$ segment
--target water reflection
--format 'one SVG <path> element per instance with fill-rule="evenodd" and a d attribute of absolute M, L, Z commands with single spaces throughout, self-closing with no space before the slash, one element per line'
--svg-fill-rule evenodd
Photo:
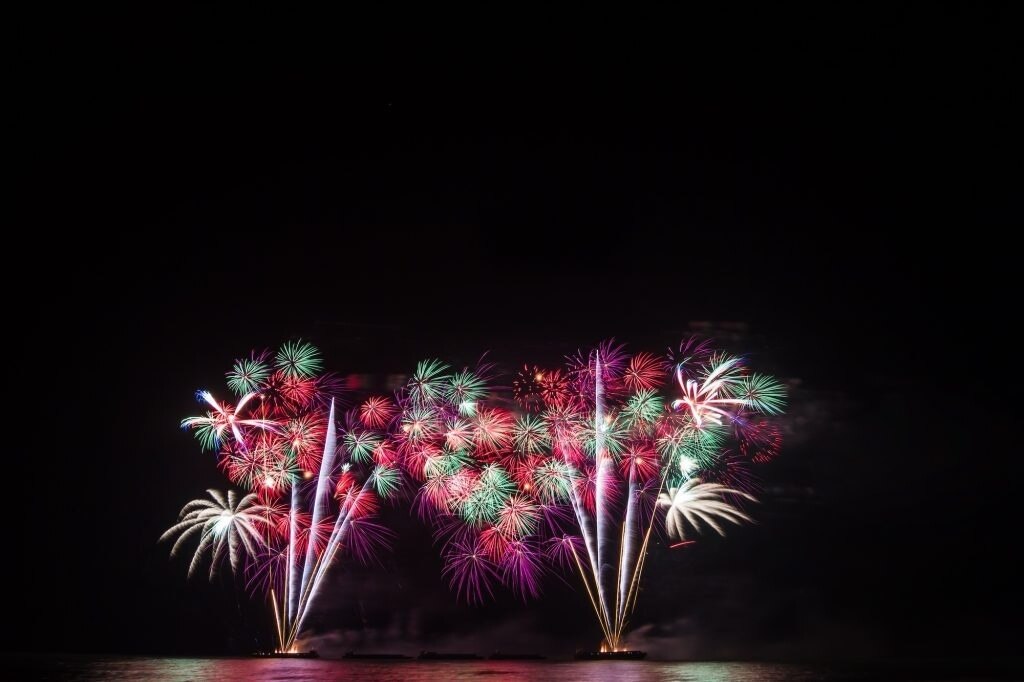
<path fill-rule="evenodd" d="M 545 662 L 539 661 L 422 662 L 311 660 L 229 658 L 217 659 L 97 657 L 46 657 L 38 656 L 5 661 L 6 673 L 17 673 L 10 679 L 113 680 L 215 681 L 236 680 L 352 680 L 356 681 L 433 682 L 439 680 L 486 682 L 509 680 L 573 682 L 628 682 L 634 680 L 661 682 L 801 682 L 805 680 L 835 680 L 851 679 L 820 668 L 797 665 L 757 663 L 677 663 L 650 661 Z"/>

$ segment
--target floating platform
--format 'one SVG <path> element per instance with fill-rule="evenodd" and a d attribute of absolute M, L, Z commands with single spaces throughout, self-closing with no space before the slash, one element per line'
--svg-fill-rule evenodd
<path fill-rule="evenodd" d="M 418 659 L 421 660 L 483 660 L 483 657 L 472 653 L 448 653 L 428 651 L 424 651 L 419 654 Z"/>
<path fill-rule="evenodd" d="M 258 652 L 251 654 L 252 657 L 265 658 L 283 658 L 314 659 L 319 658 L 319 654 L 314 650 L 303 652 Z"/>
<path fill-rule="evenodd" d="M 407 655 L 394 653 L 357 653 L 352 651 L 348 651 L 341 658 L 346 659 L 386 660 L 407 660 L 413 658 Z"/>
<path fill-rule="evenodd" d="M 577 651 L 574 657 L 577 660 L 643 660 L 646 656 L 648 652 L 635 650 L 625 650 L 623 651 L 611 651 L 607 652 L 597 651 Z"/>
<path fill-rule="evenodd" d="M 542 660 L 546 658 L 545 656 L 538 654 L 507 653 L 501 652 L 494 652 L 487 658 L 490 660 Z"/>

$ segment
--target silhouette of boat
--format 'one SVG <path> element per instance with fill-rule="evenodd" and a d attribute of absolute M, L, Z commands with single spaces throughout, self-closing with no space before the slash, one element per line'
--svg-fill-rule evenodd
<path fill-rule="evenodd" d="M 344 654 L 342 658 L 347 659 L 360 659 L 383 660 L 394 660 L 411 659 L 412 657 L 404 654 L 388 653 L 358 653 L 351 651 L 349 651 Z"/>
<path fill-rule="evenodd" d="M 276 651 L 270 652 L 256 652 L 252 654 L 253 657 L 268 658 L 290 658 L 311 659 L 320 658 L 316 650 L 310 650 L 305 652 L 280 652 Z"/>
<path fill-rule="evenodd" d="M 420 660 L 484 660 L 481 656 L 471 653 L 448 653 L 429 651 L 422 651 L 417 658 Z"/>
<path fill-rule="evenodd" d="M 488 658 L 490 660 L 542 660 L 546 658 L 545 656 L 537 654 L 526 654 L 506 653 L 498 651 L 494 651 Z"/>
<path fill-rule="evenodd" d="M 646 656 L 646 652 L 635 650 L 613 651 L 588 651 L 578 650 L 575 655 L 575 660 L 643 660 Z"/>

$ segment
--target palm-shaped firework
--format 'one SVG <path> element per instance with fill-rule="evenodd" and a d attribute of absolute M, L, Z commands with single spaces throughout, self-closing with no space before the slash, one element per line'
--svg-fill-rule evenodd
<path fill-rule="evenodd" d="M 670 488 L 668 493 L 659 494 L 659 505 L 666 508 L 666 529 L 672 539 L 682 541 L 686 538 L 686 523 L 699 531 L 702 523 L 708 525 L 721 535 L 725 533 L 720 521 L 738 524 L 744 521 L 750 522 L 751 518 L 742 511 L 725 500 L 736 495 L 755 501 L 751 495 L 714 483 L 702 483 L 699 479 L 693 478 L 683 482 L 678 488 Z"/>
<path fill-rule="evenodd" d="M 230 559 L 230 565 L 233 573 L 237 574 L 240 569 L 243 549 L 250 555 L 254 555 L 263 542 L 261 531 L 263 508 L 257 502 L 257 495 L 250 493 L 241 496 L 231 489 L 225 493 L 211 489 L 207 493 L 212 499 L 196 499 L 185 505 L 179 515 L 179 522 L 170 528 L 161 536 L 160 542 L 178 535 L 170 554 L 175 557 L 189 537 L 199 534 L 199 542 L 189 567 L 189 577 L 193 575 L 207 554 L 212 554 L 210 565 L 210 579 L 215 576 L 226 552 Z"/>

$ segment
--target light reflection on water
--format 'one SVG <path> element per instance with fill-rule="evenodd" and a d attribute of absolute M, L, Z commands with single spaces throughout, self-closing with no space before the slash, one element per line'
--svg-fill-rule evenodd
<path fill-rule="evenodd" d="M 846 682 L 869 680 L 1022 680 L 1020 664 L 998 665 L 951 661 L 869 663 L 852 666 L 722 662 L 594 661 L 378 661 L 235 658 L 176 658 L 52 655 L 0 655 L 0 680 L 147 681 L 261 681 L 336 680 L 412 682 L 458 681 L 495 682 L 510 680 L 569 682 L 630 682 L 637 680 L 660 682 L 801 682 L 816 680 L 827 682 Z"/>
<path fill-rule="evenodd" d="M 63 656 L 56 657 L 33 656 L 4 661 L 7 673 L 22 673 L 10 679 L 111 680 L 213 681 L 238 680 L 373 680 L 401 682 L 434 682 L 439 680 L 487 682 L 510 680 L 573 682 L 627 682 L 633 680 L 696 682 L 793 682 L 848 679 L 820 668 L 794 664 L 748 663 L 625 661 L 559 662 L 535 661 L 454 661 L 450 662 L 310 660 L 230 658 L 157 658 Z"/>

